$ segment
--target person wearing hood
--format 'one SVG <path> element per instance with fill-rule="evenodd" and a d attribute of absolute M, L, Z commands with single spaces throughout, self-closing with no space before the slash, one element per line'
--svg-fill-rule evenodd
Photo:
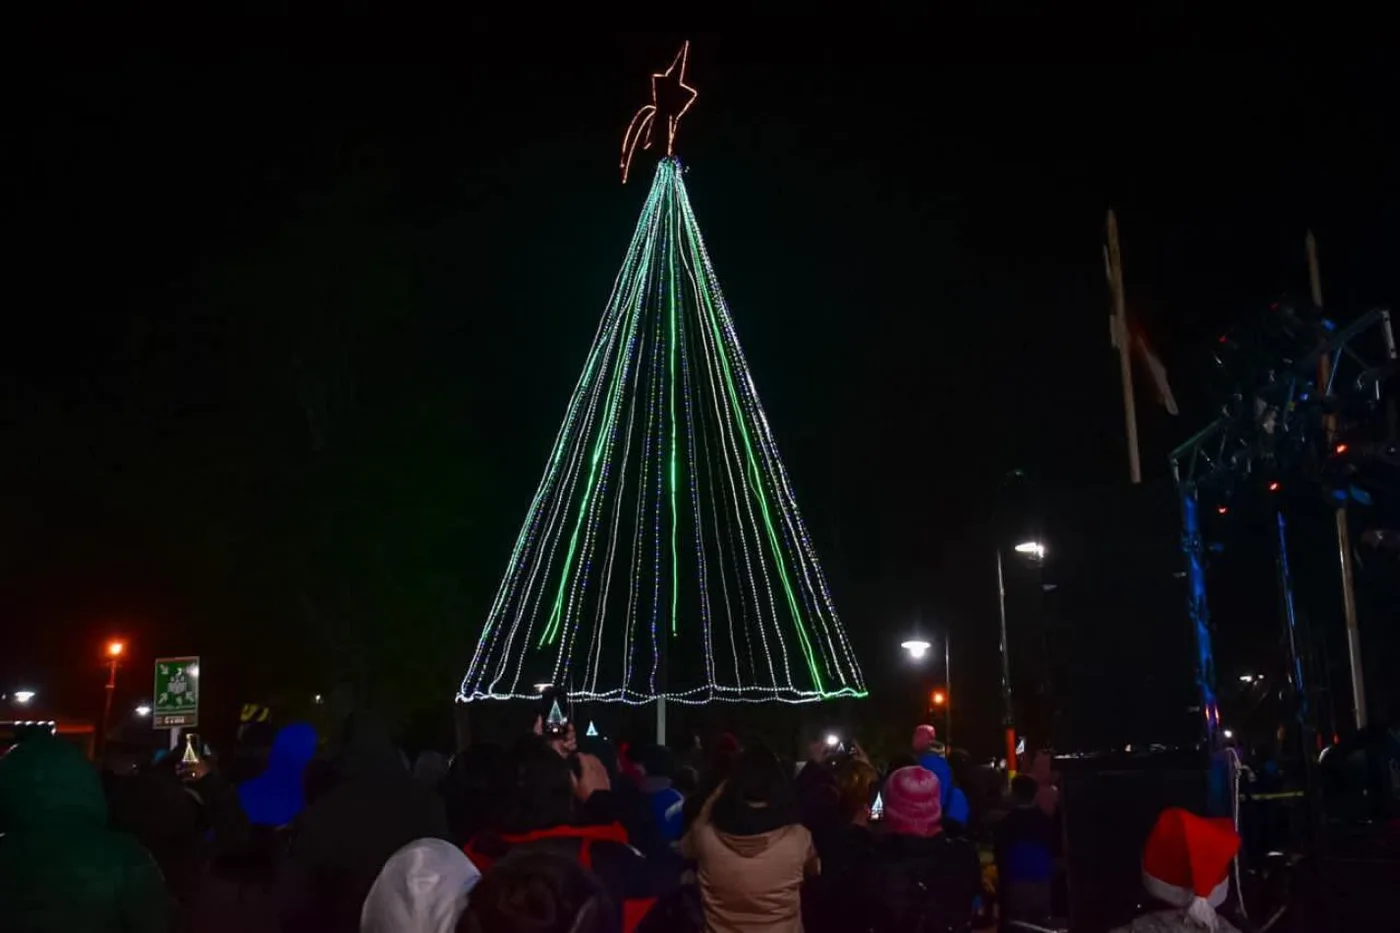
<path fill-rule="evenodd" d="M 21 742 L 0 759 L 0 919 L 0 925 L 9 933 L 129 933 L 163 933 L 171 928 L 174 906 L 155 861 L 132 836 L 107 829 L 107 808 L 98 776 L 75 747 L 54 737 L 38 736 Z"/>
<path fill-rule="evenodd" d="M 348 717 L 341 750 L 334 762 L 334 782 L 298 818 L 293 828 L 284 880 L 283 927 L 290 930 L 351 932 L 358 929 L 363 901 L 387 859 L 407 843 L 422 838 L 450 839 L 443 801 L 437 794 L 415 783 L 383 720 L 371 713 L 359 712 Z"/>
<path fill-rule="evenodd" d="M 365 899 L 360 920 L 360 933 L 453 933 L 468 903 L 468 896 L 481 878 L 481 872 L 456 846 L 443 840 L 430 838 L 412 841 L 391 856 L 379 873 Z"/>
<path fill-rule="evenodd" d="M 780 761 L 764 747 L 749 747 L 740 754 L 727 781 L 706 803 L 681 845 L 683 856 L 696 860 L 707 933 L 801 933 L 800 891 L 805 878 L 819 873 L 820 867 L 810 832 L 801 824 L 795 793 Z"/>
<path fill-rule="evenodd" d="M 938 780 L 942 795 L 940 801 L 944 828 L 961 830 L 967 826 L 970 819 L 970 809 L 965 793 L 956 786 L 951 765 L 947 758 L 940 750 L 942 746 L 937 742 L 935 729 L 932 725 L 922 724 L 915 729 L 912 745 L 914 754 L 920 766 L 931 772 Z"/>
<path fill-rule="evenodd" d="M 264 769 L 260 775 L 243 782 L 238 788 L 239 802 L 251 825 L 276 828 L 290 824 L 306 806 L 303 779 L 303 774 L 316 752 L 317 738 L 314 728 L 306 723 L 293 723 L 281 728 L 276 735 Z"/>

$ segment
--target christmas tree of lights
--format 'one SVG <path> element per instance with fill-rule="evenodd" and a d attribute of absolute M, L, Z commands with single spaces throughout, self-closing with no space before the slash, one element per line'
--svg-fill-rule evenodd
<path fill-rule="evenodd" d="M 651 130 L 664 127 L 668 155 L 660 160 L 640 218 L 459 693 L 459 700 L 534 698 L 543 683 L 564 687 L 575 699 L 643 704 L 660 698 L 694 704 L 713 700 L 805 702 L 866 694 L 865 681 L 834 605 L 686 193 L 680 162 L 670 153 L 678 120 L 695 94 L 683 84 L 686 49 L 664 75 L 653 76 L 654 103 L 637 114 L 623 147 L 624 180 L 639 138 L 650 144 Z M 670 116 L 656 108 L 656 78 L 669 78 L 680 65 L 679 86 L 691 94 Z"/>

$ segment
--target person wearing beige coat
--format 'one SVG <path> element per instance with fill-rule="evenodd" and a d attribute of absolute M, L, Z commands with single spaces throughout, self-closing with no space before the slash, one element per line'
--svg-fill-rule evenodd
<path fill-rule="evenodd" d="M 706 933 L 802 933 L 801 890 L 805 877 L 819 873 L 819 863 L 810 833 L 798 821 L 797 805 L 791 786 L 777 759 L 765 748 L 749 748 L 741 754 L 728 781 L 709 798 L 681 844 L 682 856 L 695 860 L 704 911 Z"/>

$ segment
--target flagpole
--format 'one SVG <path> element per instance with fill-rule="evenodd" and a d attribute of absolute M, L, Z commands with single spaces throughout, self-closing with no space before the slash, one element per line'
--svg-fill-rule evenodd
<path fill-rule="evenodd" d="M 1365 728 L 1368 720 L 1364 684 L 1364 672 L 1361 651 L 1347 508 L 1344 502 L 1336 508 L 1335 519 L 1345 625 L 1355 721 L 1358 731 Z M 1323 306 L 1320 272 L 1315 237 L 1309 229 L 1305 241 L 1312 301 L 1319 313 Z M 1319 355 L 1318 390 L 1324 397 L 1331 395 L 1331 359 L 1325 352 Z M 1326 440 L 1330 448 L 1335 441 L 1337 418 L 1334 412 L 1325 415 Z"/>
<path fill-rule="evenodd" d="M 1113 314 L 1110 320 L 1112 339 L 1119 352 L 1129 464 L 1130 479 L 1133 484 L 1141 484 L 1141 464 L 1131 367 L 1131 349 L 1127 323 L 1126 306 L 1118 232 L 1115 212 L 1110 208 L 1107 214 L 1107 270 L 1113 306 Z"/>

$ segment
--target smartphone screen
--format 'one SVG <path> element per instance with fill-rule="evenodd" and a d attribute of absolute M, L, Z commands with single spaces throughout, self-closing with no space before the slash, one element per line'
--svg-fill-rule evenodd
<path fill-rule="evenodd" d="M 550 688 L 542 694 L 540 712 L 542 732 L 545 736 L 554 737 L 565 735 L 572 720 L 571 705 L 566 691 Z"/>

